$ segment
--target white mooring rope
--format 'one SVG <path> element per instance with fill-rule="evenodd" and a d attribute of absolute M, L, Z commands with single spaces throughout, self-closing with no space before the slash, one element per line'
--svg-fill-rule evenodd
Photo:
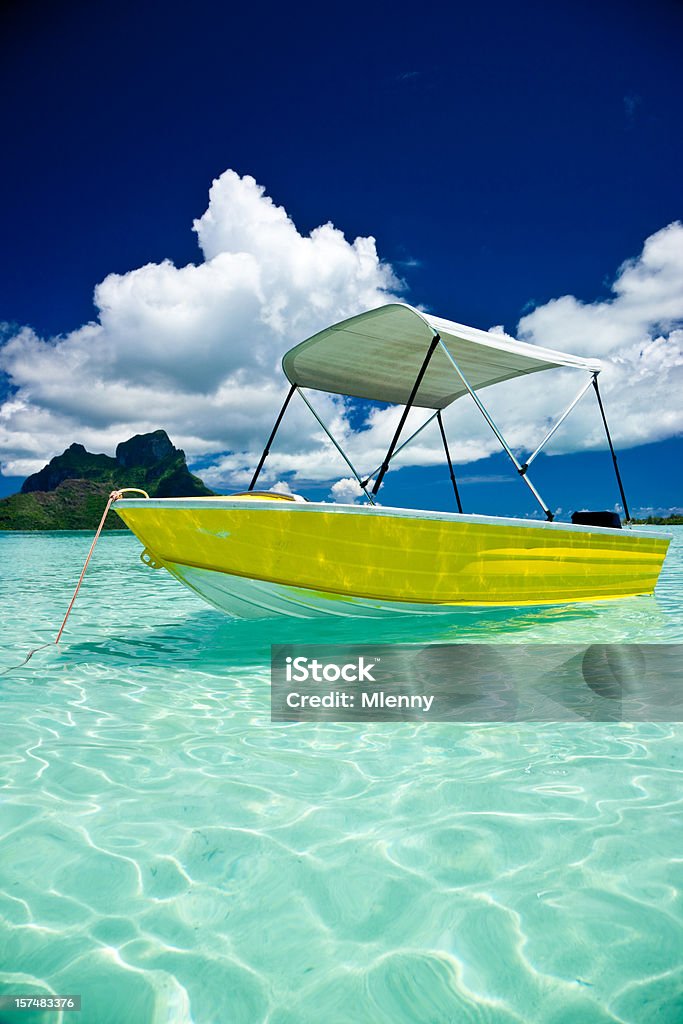
<path fill-rule="evenodd" d="M 126 493 L 139 493 L 149 499 L 148 492 L 138 488 L 121 488 L 110 493 L 107 503 L 85 561 L 78 581 L 66 612 L 56 637 L 54 641 L 50 641 L 31 650 L 20 664 L 11 667 L 0 673 L 2 675 L 22 667 L 28 662 L 37 651 L 59 644 L 61 637 L 81 586 L 83 579 L 111 506 Z"/>

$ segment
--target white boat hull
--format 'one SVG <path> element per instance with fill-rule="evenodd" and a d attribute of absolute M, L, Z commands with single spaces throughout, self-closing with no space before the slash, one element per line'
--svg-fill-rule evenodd
<path fill-rule="evenodd" d="M 439 605 L 352 597 L 237 576 L 223 572 L 170 562 L 163 565 L 174 577 L 220 611 L 241 618 L 249 619 L 268 618 L 283 615 L 302 618 L 351 617 L 370 618 L 401 614 L 407 615 L 424 614 L 438 615 L 451 614 L 458 610 L 452 605 Z"/>

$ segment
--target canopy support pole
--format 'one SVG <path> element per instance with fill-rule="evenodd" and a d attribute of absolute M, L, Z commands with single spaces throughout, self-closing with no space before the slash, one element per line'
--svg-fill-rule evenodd
<path fill-rule="evenodd" d="M 296 387 L 297 392 L 303 400 L 316 420 L 332 443 L 344 460 L 358 482 L 365 495 L 371 504 L 375 504 L 374 497 L 367 491 L 363 481 L 353 465 L 348 458 L 327 427 L 299 387 Z"/>
<path fill-rule="evenodd" d="M 553 514 L 547 506 L 505 440 L 505 439 L 476 393 L 465 377 L 445 344 L 439 339 L 442 348 L 464 385 L 505 451 L 513 463 L 525 483 L 529 488 L 544 512 L 548 521 L 552 522 L 554 518 Z"/>
<path fill-rule="evenodd" d="M 600 411 L 604 426 L 609 447 L 611 454 L 617 481 L 624 510 L 626 522 L 630 523 L 631 519 L 616 456 L 607 422 L 606 416 L 598 386 L 597 373 L 593 374 L 592 381 L 598 401 Z"/>
<path fill-rule="evenodd" d="M 437 419 L 445 451 L 447 462 L 459 513 L 462 514 L 463 510 L 460 498 L 447 441 L 442 419 L 441 410 L 437 410 Z"/>
<path fill-rule="evenodd" d="M 390 461 L 391 461 L 427 427 L 438 415 L 438 411 L 432 414 L 426 421 L 411 434 L 409 438 L 395 449 Z M 362 482 L 365 487 L 368 484 L 374 475 L 381 468 L 381 464 L 371 471 Z"/>
<path fill-rule="evenodd" d="M 524 463 L 521 468 L 522 472 L 525 474 L 532 461 L 534 460 L 564 421 L 591 386 L 593 382 L 592 375 L 587 382 L 577 394 L 570 404 L 551 428 L 535 450 Z"/>
<path fill-rule="evenodd" d="M 435 333 L 414 384 L 407 403 L 405 406 L 395 433 L 372 489 L 372 495 L 377 494 L 387 471 L 399 437 L 404 425 L 432 356 L 438 344 L 442 344 L 439 334 Z"/>
<path fill-rule="evenodd" d="M 296 389 L 296 385 L 292 384 L 286 397 L 261 457 L 247 491 L 252 491 L 254 488 L 266 459 L 269 453 L 271 446 L 286 410 L 293 394 Z"/>

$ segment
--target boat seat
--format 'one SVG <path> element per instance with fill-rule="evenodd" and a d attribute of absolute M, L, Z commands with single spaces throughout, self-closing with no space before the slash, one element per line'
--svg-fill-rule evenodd
<path fill-rule="evenodd" d="M 276 500 L 300 502 L 307 502 L 306 498 L 298 494 L 288 494 L 271 491 L 255 491 L 239 492 L 226 496 L 232 498 L 238 498 L 262 500 Z"/>
<path fill-rule="evenodd" d="M 615 528 L 620 529 L 622 525 L 620 517 L 618 513 L 611 511 L 591 511 L 583 510 L 572 513 L 571 520 L 573 525 L 581 525 Z"/>

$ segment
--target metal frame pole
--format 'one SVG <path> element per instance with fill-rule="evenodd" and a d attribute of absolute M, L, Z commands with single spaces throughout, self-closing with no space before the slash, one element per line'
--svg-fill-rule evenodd
<path fill-rule="evenodd" d="M 252 491 L 254 488 L 264 463 L 269 453 L 271 445 L 273 441 L 292 396 L 296 389 L 296 385 L 292 383 L 265 447 L 250 484 L 247 490 Z"/>
<path fill-rule="evenodd" d="M 438 411 L 435 412 L 411 434 L 409 438 L 395 449 L 390 461 L 391 461 L 427 427 L 438 415 Z M 362 482 L 366 487 L 376 472 L 381 468 L 381 464 L 368 474 Z"/>
<path fill-rule="evenodd" d="M 532 462 L 545 446 L 550 439 L 561 425 L 593 383 L 592 376 L 581 389 L 560 417 L 548 432 L 535 450 L 523 464 L 521 470 L 525 473 Z"/>
<path fill-rule="evenodd" d="M 505 440 L 502 434 L 476 393 L 470 385 L 450 352 L 443 342 L 439 339 L 442 348 L 464 385 L 505 451 L 515 466 L 519 474 L 534 496 L 544 512 L 548 521 L 552 522 L 554 518 L 553 514 L 529 479 L 526 473 Z"/>
<path fill-rule="evenodd" d="M 320 417 L 315 410 L 301 389 L 297 385 L 296 390 L 307 406 L 312 414 L 324 431 L 344 460 L 352 472 L 371 504 L 375 504 L 374 498 L 367 490 L 357 471 Z"/>
<path fill-rule="evenodd" d="M 607 422 L 606 416 L 598 386 L 597 373 L 595 373 L 592 380 L 599 406 L 614 467 L 616 477 L 621 497 L 625 515 L 626 522 L 629 523 L 631 519 L 616 456 Z"/>
<path fill-rule="evenodd" d="M 436 415 L 443 443 L 447 461 L 451 480 L 452 482 L 459 514 L 463 514 L 463 510 L 455 477 L 451 458 L 441 414 L 441 410 L 438 410 Z"/>
<path fill-rule="evenodd" d="M 413 403 L 422 380 L 432 356 L 438 344 L 442 344 L 439 334 L 435 333 L 427 352 L 400 419 L 399 423 L 372 489 L 372 494 L 376 496 L 387 471 L 399 437 Z"/>

